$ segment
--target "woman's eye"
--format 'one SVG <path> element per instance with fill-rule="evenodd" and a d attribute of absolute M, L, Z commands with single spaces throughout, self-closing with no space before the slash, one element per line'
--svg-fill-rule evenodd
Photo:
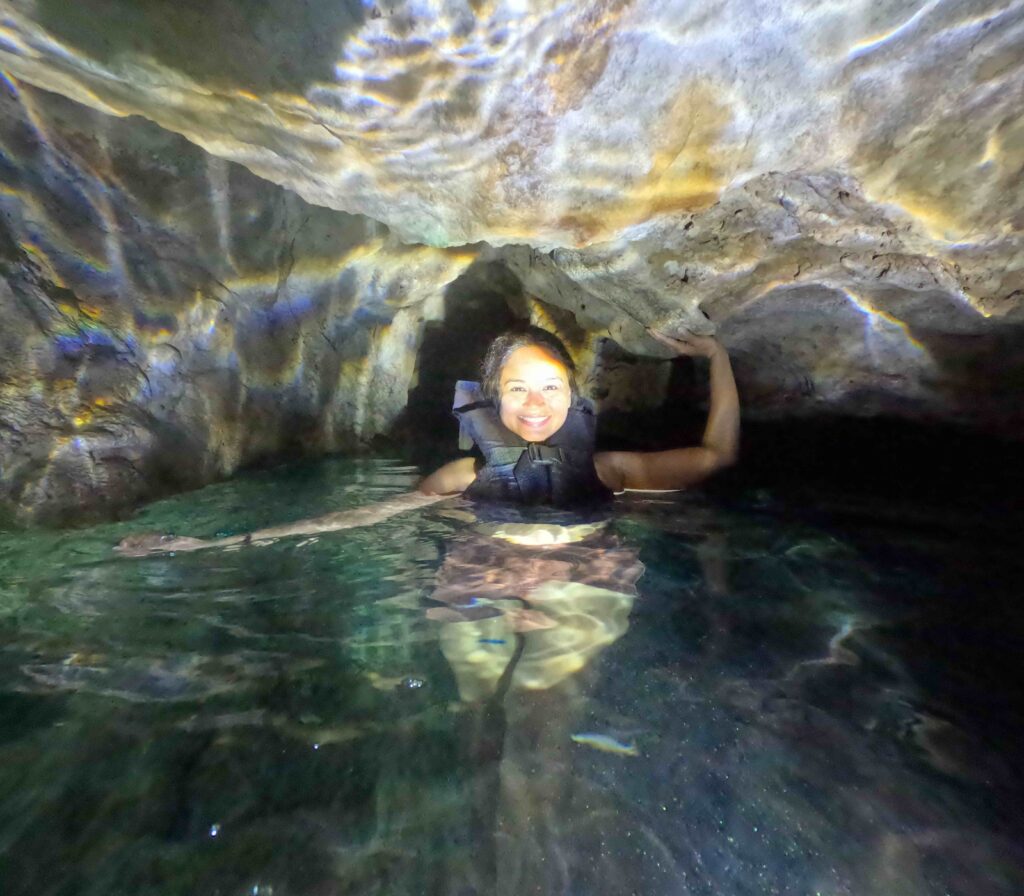
<path fill-rule="evenodd" d="M 544 391 L 560 391 L 561 387 L 559 384 L 548 384 L 544 386 Z"/>
<path fill-rule="evenodd" d="M 507 392 L 514 393 L 525 392 L 525 388 L 521 386 L 511 386 L 507 388 Z"/>

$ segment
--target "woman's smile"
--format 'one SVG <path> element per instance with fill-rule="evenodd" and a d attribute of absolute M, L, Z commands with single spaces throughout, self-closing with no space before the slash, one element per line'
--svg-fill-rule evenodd
<path fill-rule="evenodd" d="M 547 425 L 551 418 L 549 415 L 541 416 L 528 416 L 518 415 L 518 419 L 523 426 L 533 431 L 541 431 Z"/>

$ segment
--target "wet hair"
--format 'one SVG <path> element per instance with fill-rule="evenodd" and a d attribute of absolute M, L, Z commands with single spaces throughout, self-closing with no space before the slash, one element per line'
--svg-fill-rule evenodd
<path fill-rule="evenodd" d="M 525 326 L 503 333 L 493 340 L 488 349 L 481 367 L 482 390 L 485 396 L 496 404 L 500 401 L 501 387 L 500 378 L 502 369 L 516 350 L 528 346 L 535 346 L 547 352 L 565 367 L 569 386 L 573 397 L 577 395 L 577 386 L 575 378 L 576 367 L 563 343 L 552 333 L 535 326 Z"/>

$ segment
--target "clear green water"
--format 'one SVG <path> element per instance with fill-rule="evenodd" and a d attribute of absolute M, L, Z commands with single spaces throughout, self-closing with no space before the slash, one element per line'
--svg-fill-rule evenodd
<path fill-rule="evenodd" d="M 1020 775 L 1022 611 L 1017 607 L 1022 563 L 1011 543 L 965 535 L 945 521 L 878 508 L 889 524 L 853 523 L 826 531 L 761 494 L 724 505 L 699 496 L 621 501 L 608 531 L 582 545 L 553 549 L 493 547 L 460 513 L 439 505 L 365 528 L 241 549 L 130 559 L 109 550 L 126 533 L 149 529 L 204 536 L 242 531 L 363 504 L 410 489 L 415 471 L 388 461 L 332 461 L 249 476 L 153 505 L 129 523 L 51 534 L 0 534 L 0 893 L 15 894 L 523 894 L 1018 894 L 1024 891 Z"/>

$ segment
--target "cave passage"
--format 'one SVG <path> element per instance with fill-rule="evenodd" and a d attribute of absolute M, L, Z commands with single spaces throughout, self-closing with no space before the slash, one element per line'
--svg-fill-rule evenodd
<path fill-rule="evenodd" d="M 1020 896 L 1024 891 L 1024 610 L 1024 465 L 1024 0 L 671 3 L 521 0 L 6 0 L 0 23 L 0 886 L 2 896 L 520 896 Z M 692 493 L 627 495 L 585 518 L 523 519 L 462 500 L 405 497 L 423 474 L 458 456 L 453 384 L 472 378 L 492 337 L 525 320 L 558 333 L 598 414 L 597 449 L 642 451 L 699 444 L 709 415 L 705 359 L 672 358 L 652 332 L 718 340 L 730 356 L 742 408 L 740 462 Z M 282 535 L 281 528 L 332 513 L 360 527 Z M 130 557 L 113 549 L 127 535 L 165 551 Z M 190 554 L 188 536 L 232 542 Z M 732 389 L 728 434 L 718 459 L 734 459 Z M 368 525 L 376 503 L 405 511 Z M 519 418 L 544 427 L 547 411 Z"/>

